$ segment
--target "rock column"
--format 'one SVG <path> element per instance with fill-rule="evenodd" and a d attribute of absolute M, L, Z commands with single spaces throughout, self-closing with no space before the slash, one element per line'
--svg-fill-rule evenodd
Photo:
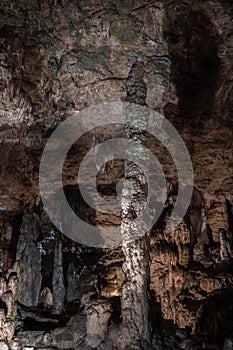
<path fill-rule="evenodd" d="M 63 310 L 66 291 L 64 284 L 63 267 L 63 246 L 62 241 L 60 235 L 58 235 L 57 240 L 56 238 L 54 257 L 53 278 L 53 282 L 52 280 L 53 288 L 53 314 L 61 314 Z"/>
<path fill-rule="evenodd" d="M 20 235 L 17 247 L 16 259 L 19 263 L 20 269 L 18 287 L 18 301 L 22 304 L 29 307 L 37 306 L 38 305 L 41 287 L 41 256 L 38 248 L 36 242 L 38 238 L 37 220 L 35 215 L 31 213 L 25 213 L 23 218 L 23 222 L 21 228 L 21 235 Z"/>
<path fill-rule="evenodd" d="M 123 187 L 122 198 L 122 221 L 121 225 L 122 241 L 122 247 L 125 258 L 123 265 L 123 270 L 125 274 L 125 281 L 122 287 L 122 312 L 124 335 L 121 340 L 120 349 L 129 346 L 137 347 L 140 340 L 149 338 L 149 315 L 148 296 L 149 274 L 149 249 L 147 239 L 145 234 L 141 235 L 141 230 L 139 226 L 134 224 L 135 219 L 145 207 L 146 199 L 145 189 L 146 181 L 146 169 L 141 169 L 131 160 L 135 158 L 145 160 L 145 156 L 138 147 L 142 142 L 145 137 L 145 132 L 147 124 L 147 115 L 142 115 L 141 108 L 137 110 L 137 106 L 133 106 L 129 104 L 129 108 L 124 108 L 127 115 L 127 136 L 129 140 L 126 157 L 125 168 L 125 183 Z M 127 97 L 126 100 L 131 103 L 145 105 L 147 87 L 143 79 L 144 73 L 144 64 L 141 62 L 135 62 L 131 69 L 126 84 Z"/>

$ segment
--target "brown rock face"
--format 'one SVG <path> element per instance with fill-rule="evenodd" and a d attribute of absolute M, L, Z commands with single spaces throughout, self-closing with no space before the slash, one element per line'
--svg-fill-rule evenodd
<path fill-rule="evenodd" d="M 199 348 L 220 349 L 231 347 L 233 323 L 232 313 L 233 279 L 232 261 L 233 257 L 232 235 L 233 231 L 232 84 L 233 61 L 232 38 L 233 8 L 230 0 L 158 1 L 137 0 L 127 1 L 81 1 L 65 0 L 49 1 L 3 0 L 0 5 L 0 140 L 1 144 L 0 185 L 0 277 L 1 340 L 4 347 L 12 339 L 15 328 L 26 346 L 84 349 L 88 346 L 104 349 L 135 349 L 194 349 Z M 176 165 L 165 146 L 139 128 L 132 129 L 136 117 L 129 114 L 128 125 L 107 124 L 85 133 L 71 146 L 63 165 L 63 188 L 70 206 L 84 221 L 97 228 L 121 227 L 123 246 L 115 249 L 98 249 L 82 245 L 63 236 L 62 227 L 70 222 L 70 218 L 62 216 L 62 206 L 53 193 L 55 211 L 61 219 L 61 227 L 55 228 L 42 205 L 39 188 L 39 169 L 42 152 L 52 132 L 73 113 L 94 105 L 112 101 L 138 103 L 160 113 L 172 123 L 183 139 L 189 151 L 194 171 L 194 183 L 192 200 L 185 216 L 180 223 L 170 234 L 166 234 L 166 226 L 179 193 Z M 130 225 L 144 207 L 148 193 L 146 178 L 132 163 L 119 159 L 111 160 L 102 165 L 101 143 L 109 139 L 128 138 L 133 146 L 126 151 L 137 159 L 136 145 L 141 142 L 157 157 L 166 177 L 167 193 L 158 192 L 155 201 L 165 200 L 162 214 L 149 233 L 139 241 L 127 242 L 131 235 Z M 109 214 L 94 209 L 87 204 L 81 194 L 77 177 L 81 161 L 90 149 L 96 146 L 96 188 L 101 197 L 110 201 L 117 198 L 120 180 L 127 179 L 133 187 L 132 196 L 128 202 L 123 200 L 122 209 Z M 82 325 L 82 331 L 75 331 L 76 321 Z M 163 338 L 157 335 L 158 328 L 163 328 Z M 63 328 L 70 318 L 74 324 Z M 88 175 L 83 185 L 88 188 L 89 180 Z M 31 335 L 32 328 L 42 333 Z M 177 326 L 184 330 L 175 335 Z M 141 118 L 141 128 L 148 122 Z"/>

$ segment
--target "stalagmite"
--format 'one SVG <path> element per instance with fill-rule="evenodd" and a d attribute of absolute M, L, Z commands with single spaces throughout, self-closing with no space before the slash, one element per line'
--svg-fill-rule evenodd
<path fill-rule="evenodd" d="M 5 339 L 4 336 L 4 329 L 5 321 L 6 317 L 5 319 L 5 314 L 4 310 L 1 309 L 0 312 L 0 338 L 1 340 Z"/>
<path fill-rule="evenodd" d="M 17 309 L 16 305 L 14 301 L 14 297 L 12 291 L 6 291 L 2 296 L 2 301 L 5 302 L 5 303 L 7 307 L 7 318 L 14 319 L 16 318 L 17 314 Z"/>
<path fill-rule="evenodd" d="M 68 268 L 66 276 L 68 284 L 66 298 L 68 302 L 76 301 L 80 299 L 79 281 L 79 277 L 77 272 L 72 262 L 68 266 Z"/>
<path fill-rule="evenodd" d="M 16 260 L 12 267 L 9 269 L 8 270 L 6 274 L 6 278 L 9 279 L 11 275 L 16 275 L 18 277 L 20 274 L 20 265 L 19 261 Z"/>
<path fill-rule="evenodd" d="M 20 339 L 17 338 L 13 338 L 13 339 L 10 344 L 10 349 L 13 350 L 22 350 L 22 347 Z"/>
<path fill-rule="evenodd" d="M 0 340 L 4 341 L 11 342 L 12 338 L 13 338 L 15 330 L 15 325 L 14 321 L 8 320 L 6 320 L 6 318 L 4 310 L 0 310 Z"/>
<path fill-rule="evenodd" d="M 148 293 L 149 277 L 149 249 L 147 239 L 145 235 L 142 236 L 139 227 L 135 228 L 133 222 L 135 218 L 145 206 L 145 192 L 146 178 L 145 169 L 141 169 L 131 161 L 136 155 L 145 161 L 145 155 L 138 152 L 138 144 L 141 144 L 145 136 L 143 132 L 147 124 L 147 115 L 142 115 L 141 110 L 137 110 L 136 106 L 131 111 L 129 105 L 129 110 L 124 110 L 127 114 L 127 121 L 130 126 L 127 131 L 127 135 L 129 140 L 127 151 L 127 160 L 125 163 L 125 183 L 122 194 L 122 221 L 121 225 L 122 239 L 122 247 L 125 258 L 123 265 L 123 270 L 125 274 L 125 281 L 122 287 L 122 296 L 121 300 L 122 310 L 122 333 L 116 336 L 114 340 L 120 349 L 124 349 L 128 346 L 132 346 L 136 349 L 139 345 L 140 340 L 149 339 L 150 326 L 149 321 Z M 127 95 L 126 101 L 130 102 L 145 105 L 146 92 L 147 88 L 143 80 L 144 72 L 144 64 L 141 62 L 136 62 L 130 70 L 126 85 Z"/>
<path fill-rule="evenodd" d="M 17 300 L 18 292 L 18 277 L 15 275 L 11 275 L 9 278 L 7 285 L 7 290 L 9 290 L 13 293 L 12 294 L 15 302 Z"/>
<path fill-rule="evenodd" d="M 6 281 L 4 277 L 0 277 L 0 298 L 4 292 L 5 294 L 6 288 Z"/>
<path fill-rule="evenodd" d="M 229 246 L 230 246 L 226 231 L 223 229 L 219 229 L 219 233 L 220 249 L 220 254 L 221 260 L 229 260 L 230 258 L 229 250 Z"/>
<path fill-rule="evenodd" d="M 233 140 L 232 136 L 233 96 L 233 0 L 154 1 L 150 0 L 107 1 L 99 0 L 1 0 L 0 5 L 0 140 L 1 144 L 0 181 L 0 310 L 0 350 L 131 350 L 233 349 Z M 140 147 L 152 152 L 168 185 L 154 189 L 159 176 L 155 176 L 155 162 L 150 162 Z M 193 164 L 194 186 L 193 196 L 188 206 L 186 184 L 192 184 L 191 168 L 185 160 L 189 152 Z M 161 215 L 150 232 L 150 218 L 157 215 L 164 198 L 165 203 Z M 181 222 L 175 230 L 168 230 L 167 222 L 174 223 L 177 219 Z M 180 148 L 183 140 L 188 149 Z M 127 142 L 126 153 L 121 152 Z"/>
<path fill-rule="evenodd" d="M 41 300 L 43 303 L 43 304 L 46 309 L 51 309 L 53 306 L 53 295 L 51 291 L 48 287 L 46 287 L 42 290 L 41 295 Z"/>
<path fill-rule="evenodd" d="M 0 341 L 0 350 L 9 350 L 9 349 L 8 345 L 4 342 Z"/>
<path fill-rule="evenodd" d="M 95 292 L 95 285 L 94 276 L 91 272 L 87 267 L 88 266 L 84 266 L 80 273 L 79 278 L 79 283 L 80 297 L 81 305 L 84 306 L 91 298 L 91 297 Z"/>
<path fill-rule="evenodd" d="M 38 248 L 36 242 L 38 238 L 37 221 L 35 216 L 31 213 L 26 212 L 23 218 L 23 222 L 21 228 L 21 235 L 20 235 L 17 247 L 16 260 L 19 261 L 20 269 L 18 288 L 18 299 L 20 303 L 24 305 L 29 307 L 38 305 L 40 293 L 41 283 L 41 256 Z"/>
<path fill-rule="evenodd" d="M 100 344 L 104 339 L 107 331 L 109 318 L 110 318 L 112 310 L 112 307 L 110 302 L 104 299 L 100 299 L 95 301 L 86 309 L 85 313 L 87 318 L 86 325 L 87 336 L 86 341 L 87 345 L 92 346 L 90 347 L 95 348 L 99 346 Z"/>
<path fill-rule="evenodd" d="M 63 267 L 63 244 L 60 235 L 58 234 L 55 245 L 54 257 L 53 278 L 52 285 L 53 283 L 53 314 L 61 314 L 63 310 L 66 291 L 64 284 Z"/>

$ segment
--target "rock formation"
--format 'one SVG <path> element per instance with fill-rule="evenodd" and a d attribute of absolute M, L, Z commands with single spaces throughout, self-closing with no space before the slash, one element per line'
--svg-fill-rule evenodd
<path fill-rule="evenodd" d="M 53 313 L 56 314 L 61 314 L 63 310 L 66 291 L 64 284 L 63 267 L 63 244 L 60 235 L 58 235 L 55 245 L 54 254 L 53 276 Z"/>
<path fill-rule="evenodd" d="M 131 346 L 143 339 L 149 339 L 149 332 L 150 328 L 149 323 L 148 290 L 149 282 L 149 251 L 148 240 L 146 236 L 147 232 L 142 235 L 140 231 L 143 227 L 135 227 L 134 222 L 137 215 L 139 215 L 145 206 L 145 195 L 144 187 L 146 183 L 145 176 L 139 166 L 133 162 L 136 153 L 139 159 L 145 157 L 144 153 L 139 154 L 138 143 L 142 143 L 144 137 L 143 133 L 144 129 L 146 130 L 147 115 L 141 115 L 135 108 L 131 111 L 126 106 L 127 121 L 128 125 L 127 136 L 129 140 L 128 147 L 126 151 L 125 177 L 125 181 L 122 192 L 122 221 L 121 225 L 122 241 L 122 248 L 125 258 L 123 265 L 123 271 L 125 274 L 125 280 L 122 286 L 122 296 L 121 300 L 122 312 L 122 334 L 116 333 L 115 343 L 118 344 L 119 349 L 123 349 L 126 345 Z M 126 100 L 131 103 L 145 104 L 146 92 L 146 85 L 143 80 L 144 74 L 144 65 L 141 61 L 132 65 L 126 84 L 127 90 L 127 95 Z M 135 136 L 137 137 L 137 142 L 133 141 Z M 138 124 L 142 127 L 138 129 Z"/>
<path fill-rule="evenodd" d="M 41 257 L 40 253 L 36 244 L 38 237 L 38 233 L 36 227 L 37 224 L 35 216 L 31 213 L 25 213 L 23 218 L 23 222 L 21 228 L 21 234 L 18 242 L 16 256 L 16 260 L 19 261 L 20 273 L 19 272 L 18 295 L 18 301 L 26 306 L 37 306 L 39 301 L 41 282 Z M 30 265 L 30 269 L 28 268 Z"/>
<path fill-rule="evenodd" d="M 109 319 L 111 316 L 112 308 L 111 303 L 106 300 L 95 300 L 86 310 L 86 316 L 87 320 L 86 325 L 86 330 L 87 334 L 86 343 L 92 348 L 97 348 L 104 340 L 107 333 L 108 327 L 108 323 Z"/>
<path fill-rule="evenodd" d="M 66 276 L 68 283 L 66 298 L 68 302 L 77 301 L 80 299 L 79 281 L 79 277 L 77 272 L 72 262 L 68 266 L 67 272 Z"/>
<path fill-rule="evenodd" d="M 100 350 L 167 349 L 232 349 L 233 272 L 232 268 L 233 246 L 232 105 L 232 14 L 232 2 L 228 0 L 159 1 L 141 0 L 123 1 L 67 0 L 47 1 L 3 0 L 0 5 L 0 139 L 1 143 L 0 196 L 0 349 L 89 349 L 95 347 Z M 120 226 L 123 240 L 122 247 L 99 249 L 72 241 L 62 233 L 62 225 L 69 221 L 69 217 L 61 217 L 61 227 L 54 227 L 41 201 L 39 186 L 39 166 L 44 147 L 52 132 L 74 112 L 95 105 L 110 101 L 124 102 L 128 125 L 104 125 L 86 133 L 71 146 L 63 165 L 63 188 L 69 205 L 85 221 L 99 229 Z M 170 234 L 166 234 L 166 226 L 179 193 L 176 167 L 169 153 L 161 143 L 143 131 L 149 117 L 129 108 L 132 102 L 160 113 L 172 123 L 183 139 L 190 153 L 194 170 L 194 183 L 192 200 L 185 216 L 180 223 Z M 164 199 L 163 212 L 151 230 L 133 230 L 132 222 L 145 207 L 147 196 L 146 169 L 135 165 L 136 160 L 147 157 L 140 152 L 139 144 L 148 147 L 162 166 L 166 179 L 167 194 L 159 190 L 151 201 L 151 210 Z M 79 166 L 86 153 L 98 142 L 96 187 L 99 195 L 110 202 L 122 192 L 122 212 L 106 213 L 91 208 L 83 199 L 77 184 Z M 128 138 L 127 161 L 116 159 L 99 166 L 102 142 L 120 137 Z M 54 200 L 55 212 L 60 215 L 60 204 Z M 88 189 L 88 176 L 85 184 Z"/>

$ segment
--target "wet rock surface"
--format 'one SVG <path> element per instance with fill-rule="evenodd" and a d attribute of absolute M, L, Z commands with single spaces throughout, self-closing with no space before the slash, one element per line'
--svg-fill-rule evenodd
<path fill-rule="evenodd" d="M 232 2 L 225 0 L 191 1 L 78 1 L 3 1 L 1 2 L 0 35 L 0 139 L 1 143 L 0 218 L 0 349 L 116 349 L 231 349 L 233 333 L 233 291 L 232 248 L 233 218 L 232 133 Z M 167 235 L 165 228 L 178 194 L 177 177 L 174 164 L 162 145 L 150 137 L 145 141 L 162 165 L 167 181 L 167 191 L 164 210 L 159 220 L 151 231 L 149 241 L 114 249 L 97 249 L 83 246 L 62 235 L 62 225 L 70 219 L 61 217 L 60 231 L 53 226 L 43 208 L 40 198 L 38 179 L 41 154 L 48 138 L 56 127 L 75 111 L 106 101 L 124 101 L 140 103 L 162 113 L 176 128 L 186 143 L 192 159 L 195 180 L 192 200 L 187 213 L 180 224 L 171 234 Z M 114 128 L 103 127 L 86 134 L 72 146 L 63 165 L 63 185 L 69 203 L 73 210 L 89 223 L 98 227 L 118 226 L 122 223 L 120 213 L 106 214 L 97 211 L 85 204 L 77 186 L 77 166 L 90 148 L 110 138 L 127 137 L 124 127 L 118 125 Z M 131 172 L 121 160 L 114 160 L 97 169 L 97 188 L 103 198 L 114 199 L 117 194 L 116 184 Z M 149 329 L 150 335 L 127 346 L 131 334 L 145 333 L 143 327 Z M 144 280 L 138 279 L 140 267 L 144 272 Z M 54 201 L 59 216 L 63 209 Z M 149 312 L 149 326 L 143 321 Z M 135 251 L 139 253 L 138 259 L 133 260 Z M 138 313 L 137 303 L 143 312 Z M 142 281 L 141 295 L 138 287 Z"/>

